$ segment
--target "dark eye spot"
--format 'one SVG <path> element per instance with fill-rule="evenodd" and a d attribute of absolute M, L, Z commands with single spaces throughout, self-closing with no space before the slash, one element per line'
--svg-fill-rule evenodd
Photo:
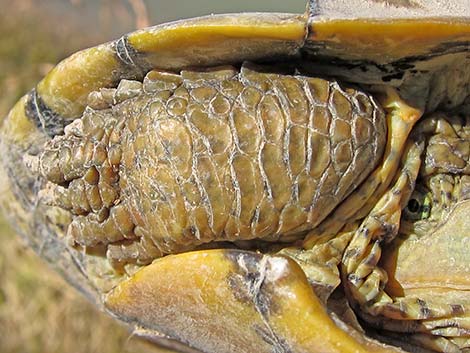
<path fill-rule="evenodd" d="M 419 201 L 415 199 L 410 199 L 407 206 L 409 212 L 414 213 L 415 213 L 419 211 L 421 207 Z"/>
<path fill-rule="evenodd" d="M 425 193 L 418 191 L 414 191 L 406 206 L 403 211 L 403 215 L 405 219 L 412 221 L 417 221 L 429 218 L 431 212 L 432 202 L 429 196 Z"/>

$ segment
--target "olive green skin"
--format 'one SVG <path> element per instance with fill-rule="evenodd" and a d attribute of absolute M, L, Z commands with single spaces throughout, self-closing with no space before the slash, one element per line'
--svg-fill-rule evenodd
<path fill-rule="evenodd" d="M 417 351 L 459 351 L 468 348 L 468 298 L 465 294 L 468 256 L 465 246 L 468 208 L 468 101 L 470 83 L 468 13 L 458 18 L 422 19 L 424 5 L 414 6 L 400 2 L 388 5 L 389 12 L 377 14 L 376 4 L 366 4 L 363 17 L 331 12 L 331 3 L 311 4 L 309 15 L 249 14 L 202 18 L 146 29 L 79 53 L 58 65 L 42 82 L 13 108 L 0 127 L 0 148 L 2 152 L 2 208 L 14 218 L 14 226 L 36 251 L 94 302 L 154 341 L 186 351 L 271 351 L 292 352 L 401 351 L 364 336 L 352 310 L 371 326 L 386 329 L 374 335 L 389 344 Z M 432 249 L 442 260 L 434 282 L 399 291 L 423 274 L 413 269 L 431 269 L 433 261 L 424 261 L 423 249 Z M 331 122 L 325 143 L 294 143 L 314 140 L 310 124 L 321 123 L 321 109 L 329 111 Z M 264 107 L 290 110 L 265 126 L 261 117 Z M 431 200 L 434 207 L 426 209 L 406 206 L 413 197 Z M 369 51 L 365 45 L 376 31 L 389 39 Z M 233 305 L 230 318 L 220 326 L 210 326 L 224 315 L 223 304 Z M 247 70 L 242 62 L 271 62 L 268 69 Z M 357 126 L 360 115 L 369 125 L 346 134 L 339 125 Z M 207 197 L 194 201 L 202 210 L 185 206 L 189 196 L 200 195 L 203 188 Z M 306 327 L 299 327 L 292 318 L 293 309 L 305 314 Z M 190 329 L 174 318 L 175 311 L 195 321 Z M 230 100 L 224 81 L 236 85 L 237 99 Z M 325 180 L 314 198 L 310 196 L 319 175 Z M 429 29 L 425 34 L 405 31 L 419 24 Z M 284 137 L 282 150 L 273 143 L 276 131 Z M 350 175 L 341 174 L 349 156 L 353 161 Z M 189 151 L 184 148 L 198 136 L 205 137 Z M 157 186 L 141 178 L 156 172 Z M 334 165 L 333 170 L 318 168 L 327 159 Z M 302 72 L 285 75 L 285 64 Z M 405 45 L 400 45 L 403 32 L 412 39 Z M 181 278 L 169 293 L 173 275 Z M 198 190 L 183 195 L 183 185 Z M 221 182 L 228 168 L 231 183 Z M 225 105 L 230 113 L 226 123 L 222 114 Z M 212 332 L 207 343 L 198 338 Z M 164 221 L 154 223 L 153 211 Z M 152 190 L 160 193 L 152 205 Z M 358 104 L 358 96 L 365 97 L 366 105 Z M 261 210 L 269 214 L 264 225 Z M 331 27 L 339 37 L 329 37 Z M 310 171 L 303 180 L 300 170 Z M 236 67 L 221 69 L 221 63 Z M 235 337 L 250 337 L 248 343 Z M 153 169 L 157 161 L 165 167 Z M 310 152 L 324 144 L 319 153 Z M 341 294 L 330 297 L 335 288 Z M 220 208 L 208 210 L 209 203 Z M 271 104 L 261 104 L 271 96 Z"/>

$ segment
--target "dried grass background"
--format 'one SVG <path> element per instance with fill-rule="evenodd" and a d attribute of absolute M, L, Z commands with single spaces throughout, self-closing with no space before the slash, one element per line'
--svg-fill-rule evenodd
<path fill-rule="evenodd" d="M 180 18 L 217 12 L 269 10 L 296 12 L 303 12 L 304 0 L 235 1 L 227 3 L 213 0 L 200 0 L 191 2 L 180 0 L 165 1 L 123 0 L 50 0 L 46 1 L 30 0 L 0 0 L 0 118 L 4 117 L 16 100 L 27 92 L 59 61 L 77 50 L 116 38 L 121 34 L 151 24 Z M 14 233 L 4 220 L 0 219 L 0 353 L 7 353 L 99 353 L 118 353 L 171 352 L 156 348 L 141 340 L 131 336 L 126 329 L 95 309 L 78 293 L 47 267 Z"/>

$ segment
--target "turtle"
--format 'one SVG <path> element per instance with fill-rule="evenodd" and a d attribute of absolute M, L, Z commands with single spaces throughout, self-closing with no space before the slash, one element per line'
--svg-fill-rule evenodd
<path fill-rule="evenodd" d="M 78 52 L 57 64 L 38 85 L 18 101 L 0 125 L 2 209 L 28 245 L 99 308 L 127 324 L 134 333 L 161 345 L 183 352 L 465 352 L 470 350 L 469 242 L 470 238 L 470 9 L 465 0 L 443 3 L 437 0 L 309 0 L 305 14 L 247 13 L 206 16 L 159 25 L 123 35 L 120 39 Z"/>

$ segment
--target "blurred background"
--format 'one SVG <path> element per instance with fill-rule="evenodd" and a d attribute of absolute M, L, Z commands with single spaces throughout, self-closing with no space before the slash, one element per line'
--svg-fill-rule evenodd
<path fill-rule="evenodd" d="M 236 0 L 231 2 L 210 0 L 153 0 L 49 0 L 45 1 L 31 0 L 0 0 L 0 118 L 4 116 L 15 102 L 28 91 L 59 61 L 78 50 L 117 38 L 124 33 L 151 25 L 189 17 L 218 13 L 249 11 L 265 11 L 303 13 L 306 0 Z M 91 306 L 80 294 L 70 287 L 31 251 L 22 242 L 8 226 L 6 220 L 0 219 L 0 353 L 20 352 L 25 353 L 66 353 L 171 352 L 151 346 L 146 342 L 131 336 L 127 330 Z"/>

